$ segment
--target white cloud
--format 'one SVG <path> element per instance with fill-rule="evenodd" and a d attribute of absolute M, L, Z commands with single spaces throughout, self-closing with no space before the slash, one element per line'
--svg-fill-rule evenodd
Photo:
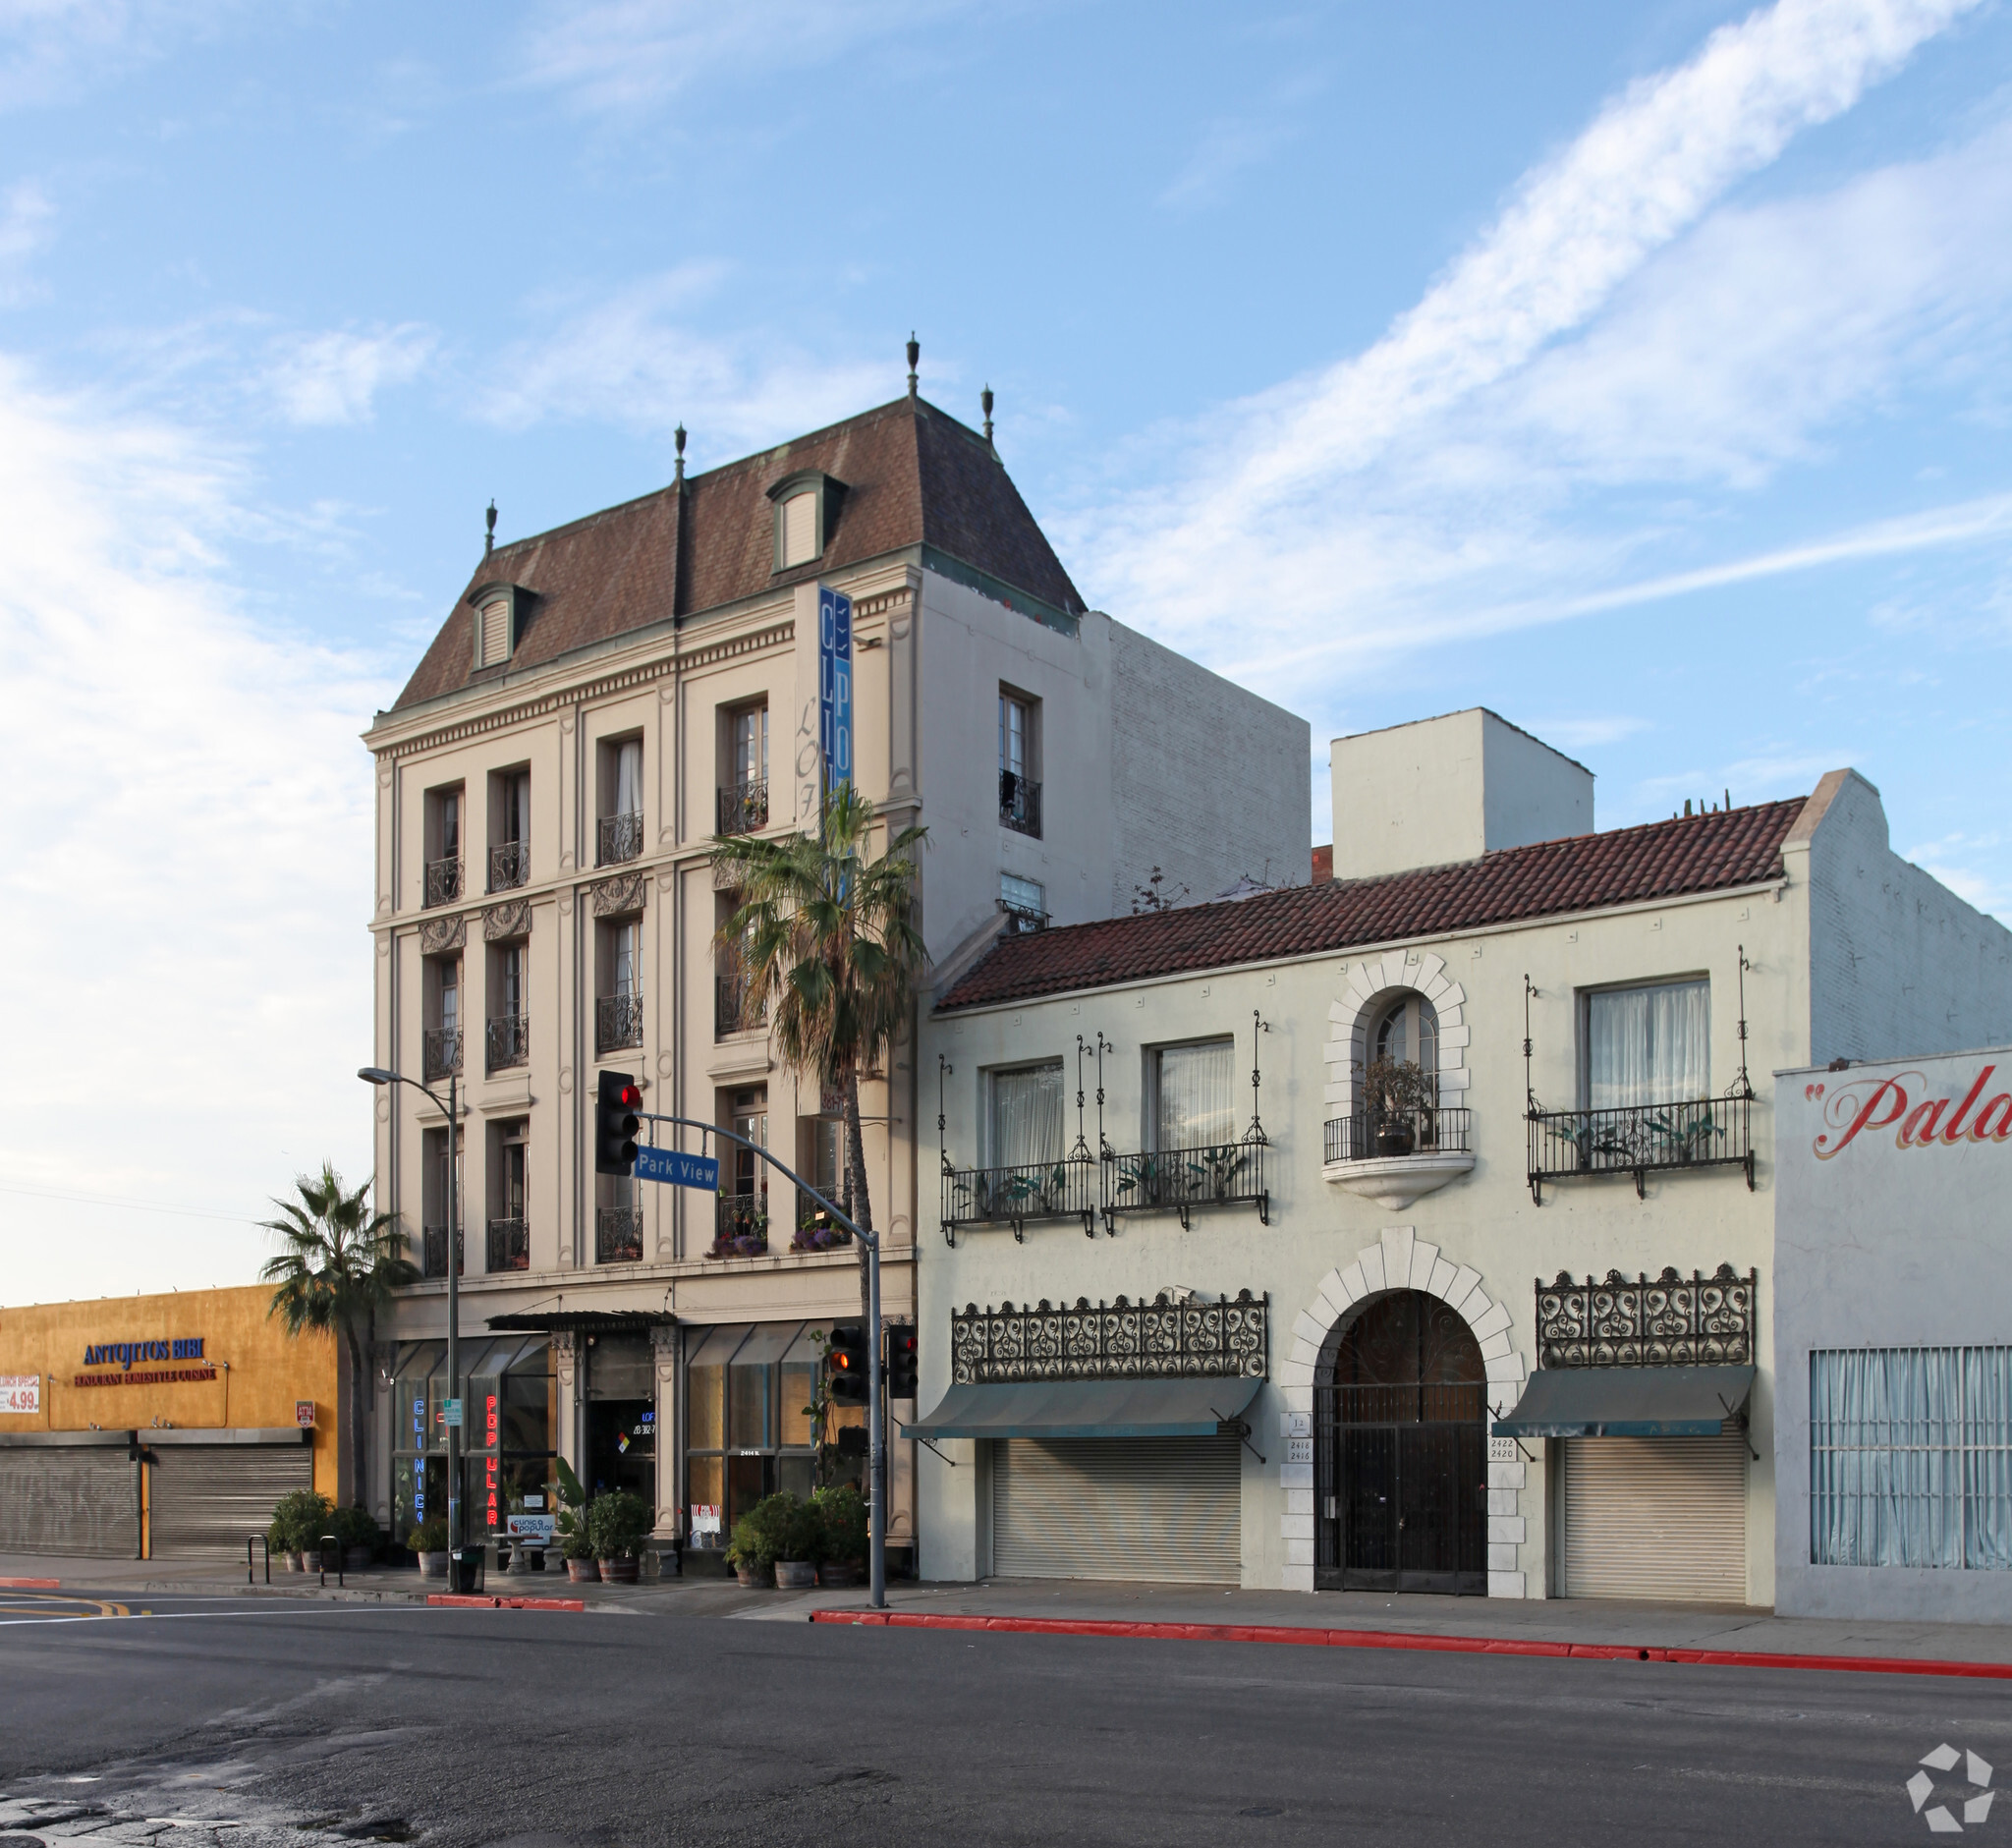
<path fill-rule="evenodd" d="M 0 109 L 70 99 L 92 80 L 156 59 L 178 40 L 204 36 L 231 18 L 249 12 L 243 0 L 0 0 Z"/>
<path fill-rule="evenodd" d="M 410 381 L 425 368 L 439 343 L 433 331 L 415 322 L 369 333 L 339 330 L 289 337 L 277 343 L 263 375 L 264 385 L 286 420 L 300 425 L 337 425 L 367 421 L 380 389 Z"/>

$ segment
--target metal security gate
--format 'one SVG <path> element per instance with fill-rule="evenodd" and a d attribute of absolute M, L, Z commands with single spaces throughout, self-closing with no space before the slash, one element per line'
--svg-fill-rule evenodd
<path fill-rule="evenodd" d="M 1563 1439 L 1562 1534 L 1558 1553 L 1564 1596 L 1674 1599 L 1744 1603 L 1747 1597 L 1745 1510 L 1747 1447 L 1743 1434 L 1691 1437 Z"/>
<path fill-rule="evenodd" d="M 1241 1582 L 1241 1448 L 1235 1436 L 1124 1439 L 1010 1439 L 992 1445 L 992 1572 L 1001 1577 L 1066 1578 L 1233 1584 Z"/>
<path fill-rule="evenodd" d="M 150 1555 L 154 1558 L 243 1557 L 248 1537 L 264 1533 L 271 1521 L 275 1504 L 286 1492 L 312 1487 L 312 1450 L 299 1442 L 262 1445 L 205 1445 L 156 1444 L 151 1447 L 149 1497 Z"/>
<path fill-rule="evenodd" d="M 119 1444 L 70 1447 L 46 1446 L 0 1447 L 0 1552 L 68 1554 L 137 1559 L 140 1552 L 140 1465 L 131 1458 L 123 1437 Z"/>

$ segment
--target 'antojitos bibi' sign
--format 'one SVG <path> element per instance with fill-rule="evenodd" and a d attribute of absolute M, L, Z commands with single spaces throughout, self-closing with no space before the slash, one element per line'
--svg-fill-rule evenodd
<path fill-rule="evenodd" d="M 171 1383 L 216 1379 L 218 1368 L 204 1359 L 205 1337 L 179 1337 L 164 1339 L 98 1343 L 85 1346 L 83 1365 L 88 1368 L 113 1368 L 114 1372 L 74 1374 L 74 1384 L 81 1387 Z M 149 1365 L 161 1363 L 196 1363 L 180 1366 Z"/>
<path fill-rule="evenodd" d="M 1806 1086 L 1806 1099 L 1821 1103 L 1825 1127 L 1814 1140 L 1814 1153 L 1824 1161 L 1842 1154 L 1862 1138 L 1891 1132 L 1900 1149 L 1951 1149 L 1966 1146 L 1997 1146 L 2012 1141 L 2012 1085 L 1991 1088 L 1997 1066 L 1987 1063 L 1966 1082 L 1953 1086 L 1931 1085 L 1924 1071 L 1913 1069 L 1886 1076 L 1813 1081 Z"/>

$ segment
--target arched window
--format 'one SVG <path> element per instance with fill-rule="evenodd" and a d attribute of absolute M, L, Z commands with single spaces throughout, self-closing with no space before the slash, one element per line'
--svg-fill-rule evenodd
<path fill-rule="evenodd" d="M 1437 1072 L 1439 1059 L 1437 1015 L 1430 1002 L 1417 991 L 1405 991 L 1386 1004 L 1377 1015 L 1370 1036 L 1370 1058 L 1375 1061 L 1414 1062 L 1429 1075 Z"/>

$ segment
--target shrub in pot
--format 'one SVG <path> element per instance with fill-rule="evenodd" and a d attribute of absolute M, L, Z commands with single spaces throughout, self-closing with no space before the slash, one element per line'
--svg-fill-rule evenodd
<path fill-rule="evenodd" d="M 446 1518 L 436 1515 L 418 1524 L 408 1535 L 408 1544 L 419 1557 L 421 1578 L 447 1578 L 449 1534 Z"/>
<path fill-rule="evenodd" d="M 329 1531 L 336 1535 L 343 1549 L 344 1569 L 350 1572 L 361 1571 L 368 1567 L 374 1558 L 381 1538 L 375 1520 L 364 1507 L 355 1504 L 334 1510 Z"/>
<path fill-rule="evenodd" d="M 335 1509 L 329 1498 L 311 1489 L 299 1489 L 282 1496 L 276 1504 L 272 1523 L 268 1531 L 268 1544 L 287 1555 L 293 1570 L 307 1569 L 307 1554 L 318 1546 L 321 1537 L 330 1532 Z"/>
<path fill-rule="evenodd" d="M 636 1583 L 640 1577 L 640 1555 L 653 1525 L 653 1510 L 648 1501 L 629 1490 L 614 1490 L 595 1497 L 587 1510 L 587 1534 L 603 1582 Z"/>
<path fill-rule="evenodd" d="M 576 1583 L 597 1582 L 601 1576 L 588 1524 L 588 1498 L 584 1486 L 563 1457 L 556 1460 L 558 1497 L 561 1505 L 556 1518 L 556 1529 L 561 1555 L 565 1560 L 570 1581 Z"/>
<path fill-rule="evenodd" d="M 1415 1061 L 1379 1059 L 1370 1062 L 1364 1079 L 1364 1098 L 1368 1110 L 1374 1153 L 1381 1157 L 1409 1155 L 1420 1138 L 1431 1143 L 1437 1099 L 1437 1080 Z"/>
<path fill-rule="evenodd" d="M 727 1559 L 745 1586 L 774 1581 L 774 1569 L 779 1560 L 792 1563 L 815 1562 L 817 1539 L 816 1519 L 808 1505 L 787 1492 L 772 1495 L 757 1503 L 736 1522 L 727 1550 Z"/>
<path fill-rule="evenodd" d="M 858 1585 L 868 1548 L 868 1516 L 866 1502 L 855 1484 L 847 1483 L 816 1489 L 810 1504 L 820 1527 L 818 1555 L 823 1562 L 820 1577 L 827 1587 Z"/>

